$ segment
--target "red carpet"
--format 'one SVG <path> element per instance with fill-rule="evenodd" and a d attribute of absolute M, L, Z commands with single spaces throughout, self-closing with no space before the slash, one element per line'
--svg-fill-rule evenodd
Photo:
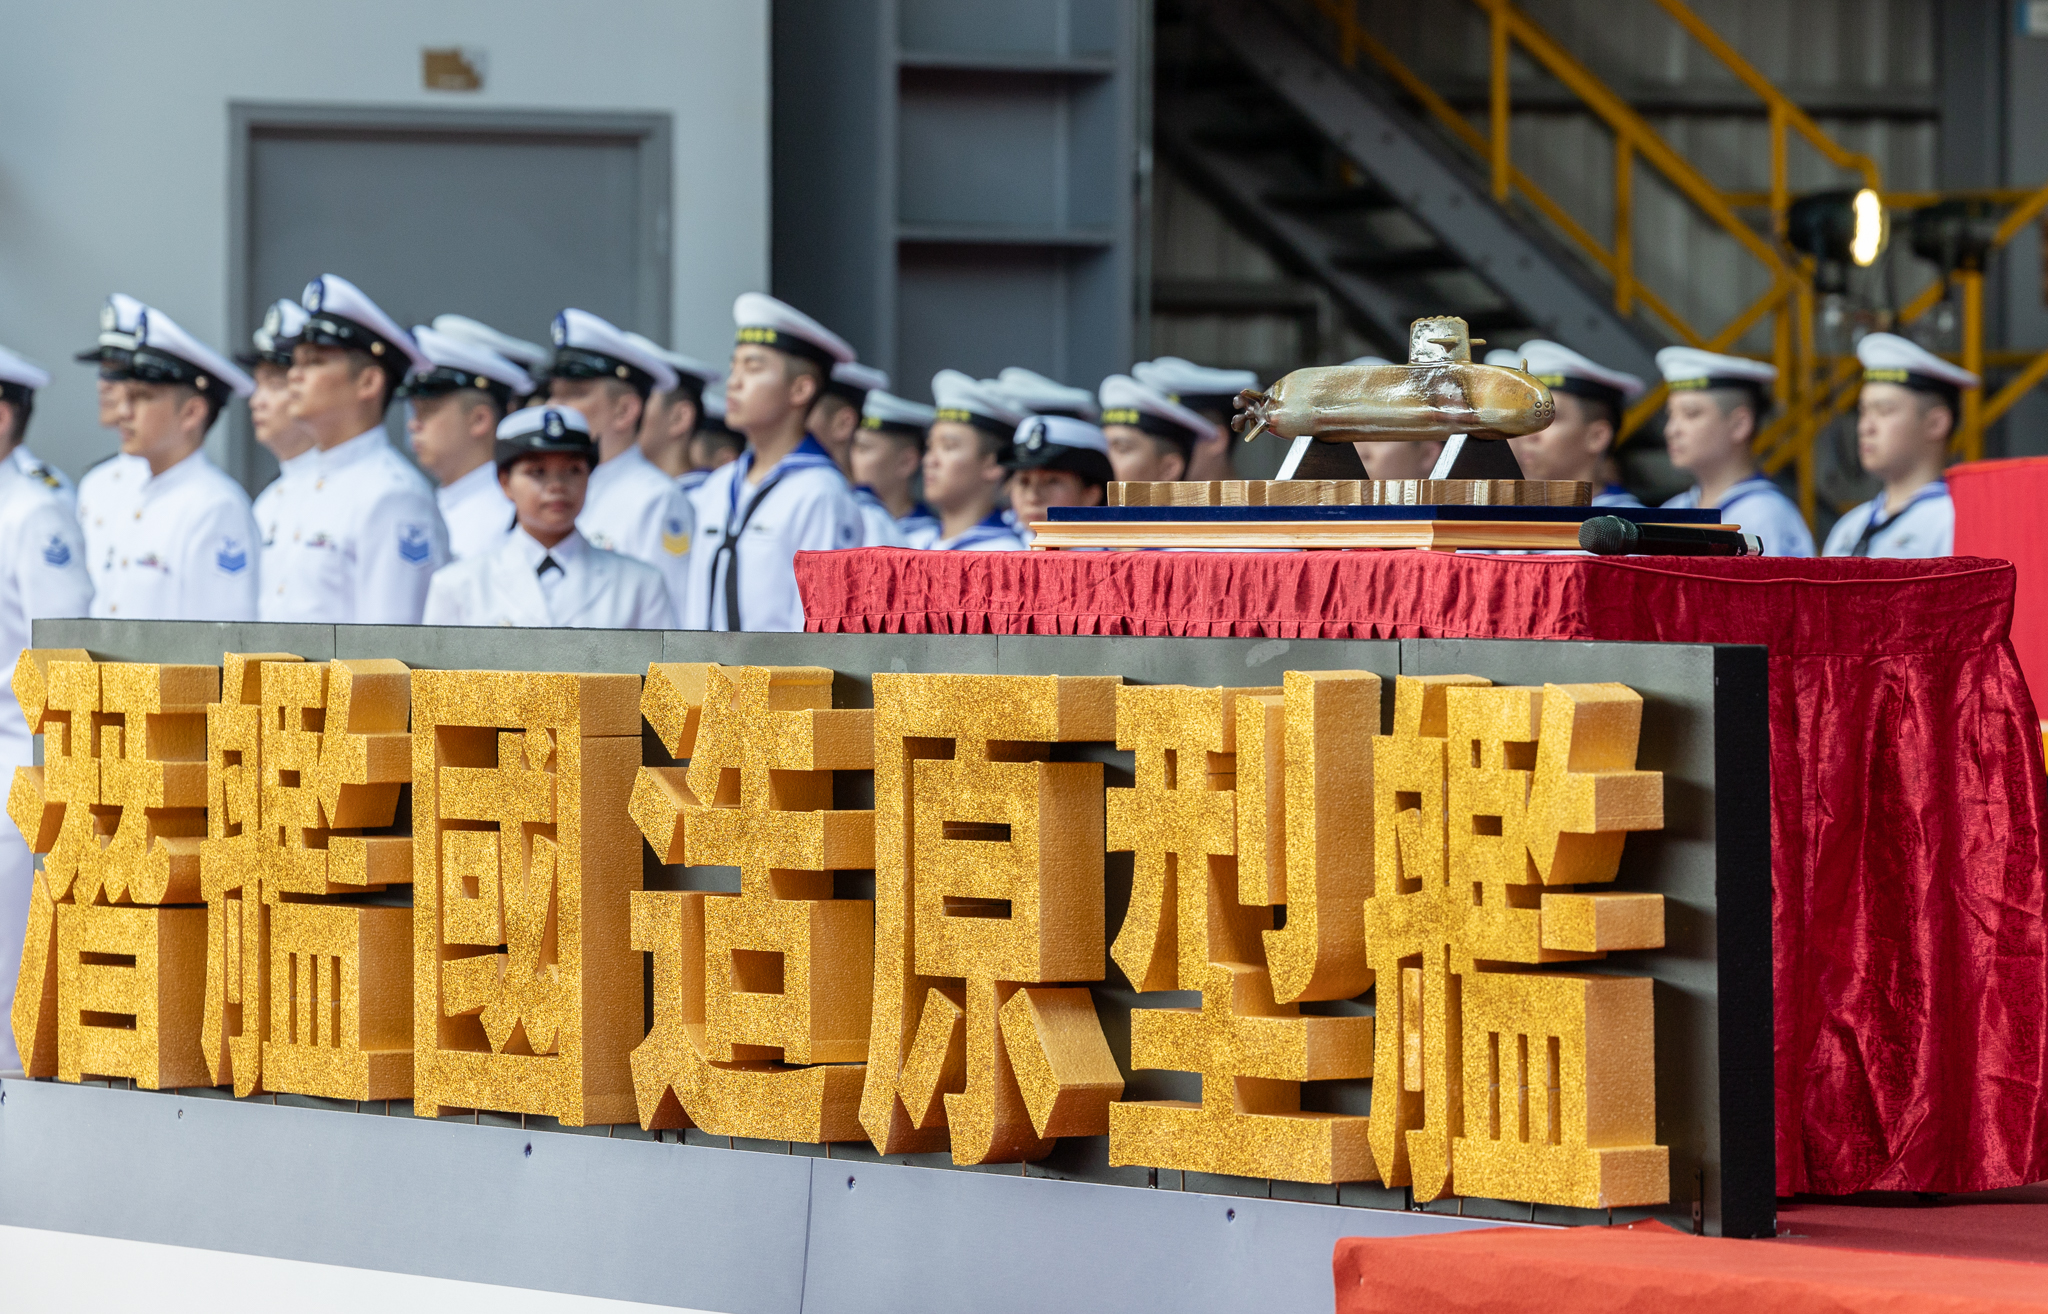
<path fill-rule="evenodd" d="M 1979 1311 L 2039 1314 L 2048 1310 L 2048 1267 L 2006 1259 L 1844 1249 L 1811 1236 L 1813 1244 L 1694 1237 L 1654 1222 L 1614 1228 L 1490 1230 L 1429 1237 L 1340 1240 L 1333 1255 L 1337 1314 L 1410 1314 L 1423 1309 L 1484 1310 L 1489 1314 L 1552 1314 L 1562 1308 L 1582 1314 L 1658 1314 L 1679 1309 L 1713 1314 L 1816 1314 L 1853 1311 L 1919 1314 Z M 1980 1217 L 1980 1210 L 2023 1210 L 2048 1215 L 2039 1205 L 2013 1204 L 1907 1210 L 1830 1204 L 1794 1208 L 1797 1226 L 1848 1233 L 1874 1230 L 1863 1214 L 1899 1217 L 1893 1229 L 1904 1234 L 1918 1215 Z M 1840 1210 L 1858 1216 L 1837 1222 Z"/>

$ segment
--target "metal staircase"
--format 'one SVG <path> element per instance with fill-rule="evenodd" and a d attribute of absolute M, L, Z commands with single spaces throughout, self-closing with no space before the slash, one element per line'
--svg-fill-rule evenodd
<path fill-rule="evenodd" d="M 1408 323 L 1422 315 L 1452 313 L 1467 319 L 1476 335 L 1511 341 L 1550 336 L 1637 373 L 1654 374 L 1652 354 L 1663 343 L 1622 313 L 1577 258 L 1545 231 L 1518 218 L 1492 198 L 1486 176 L 1381 87 L 1345 67 L 1330 43 L 1294 14 L 1267 0 L 1183 0 L 1160 5 L 1161 22 L 1185 26 L 1157 51 L 1155 148 L 1295 273 L 1326 287 L 1359 330 L 1396 358 L 1405 353 Z"/>

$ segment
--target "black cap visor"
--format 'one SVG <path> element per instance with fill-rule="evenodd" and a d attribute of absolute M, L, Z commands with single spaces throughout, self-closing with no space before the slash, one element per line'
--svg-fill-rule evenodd
<path fill-rule="evenodd" d="M 648 373 L 628 363 L 604 354 L 573 347 L 561 347 L 556 350 L 547 371 L 548 379 L 616 379 L 634 388 L 644 399 L 651 394 L 654 380 Z"/>

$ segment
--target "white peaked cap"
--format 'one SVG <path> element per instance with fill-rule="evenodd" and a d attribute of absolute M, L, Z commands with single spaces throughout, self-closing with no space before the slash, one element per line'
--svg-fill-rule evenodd
<path fill-rule="evenodd" d="M 1344 362 L 1345 367 L 1373 367 L 1390 365 L 1395 363 L 1381 356 L 1365 355 Z M 1486 360 L 1487 364 L 1519 364 L 1519 354 L 1497 351 L 1489 354 Z M 1506 361 L 1495 360 L 1494 356 L 1507 356 L 1512 358 Z"/>
<path fill-rule="evenodd" d="M 1065 385 L 1028 369 L 1012 366 L 1002 370 L 993 383 L 1021 408 L 1036 414 L 1072 415 L 1090 422 L 1097 417 L 1099 410 L 1095 396 L 1087 389 Z"/>
<path fill-rule="evenodd" d="M 627 331 L 625 336 L 651 354 L 670 365 L 679 376 L 686 377 L 700 385 L 721 376 L 721 370 L 715 365 L 671 350 L 638 333 Z"/>
<path fill-rule="evenodd" d="M 878 368 L 855 361 L 843 361 L 835 364 L 830 371 L 831 382 L 843 388 L 864 393 L 888 388 L 890 380 L 889 375 Z"/>
<path fill-rule="evenodd" d="M 307 285 L 300 302 L 309 313 L 307 330 L 316 332 L 320 326 L 314 321 L 323 316 L 347 321 L 405 355 L 413 369 L 430 370 L 432 366 L 409 334 L 360 289 L 340 275 L 322 274 Z M 374 355 L 382 355 L 371 343 L 364 348 Z"/>
<path fill-rule="evenodd" d="M 470 317 L 451 313 L 436 315 L 430 326 L 442 334 L 470 342 L 517 363 L 529 371 L 545 367 L 550 354 L 548 349 L 538 344 L 514 337 Z"/>
<path fill-rule="evenodd" d="M 567 406 L 533 406 L 512 412 L 504 417 L 497 427 L 495 436 L 502 441 L 554 430 L 553 436 L 559 436 L 564 430 L 588 436 L 590 432 L 587 419 L 579 411 Z"/>
<path fill-rule="evenodd" d="M 1015 442 L 1028 449 L 1046 445 L 1099 452 L 1106 457 L 1110 454 L 1102 429 L 1091 423 L 1060 415 L 1027 417 L 1016 429 Z"/>
<path fill-rule="evenodd" d="M 1102 383 L 1099 392 L 1103 423 L 1130 425 L 1151 430 L 1147 425 L 1163 425 L 1171 429 L 1185 430 L 1189 441 L 1205 438 L 1215 433 L 1217 426 L 1207 418 L 1173 400 L 1157 388 L 1149 386 L 1130 376 L 1118 374 L 1109 376 Z M 1178 436 L 1168 433 L 1161 436 Z"/>
<path fill-rule="evenodd" d="M 1857 343 L 1856 354 L 1863 367 L 1865 382 L 1897 382 L 1910 387 L 1921 380 L 1959 390 L 1981 386 L 1981 378 L 1899 335 L 1879 332 L 1867 334 Z"/>
<path fill-rule="evenodd" d="M 136 337 L 136 349 L 171 357 L 219 381 L 241 397 L 248 397 L 256 391 L 253 379 L 232 361 L 199 341 L 161 311 L 145 307 L 140 317 Z"/>
<path fill-rule="evenodd" d="M 1506 348 L 1495 348 L 1486 353 L 1483 363 L 1490 366 L 1520 369 L 1524 359 L 1523 352 Z M 1380 363 L 1377 358 L 1366 357 L 1351 363 Z"/>
<path fill-rule="evenodd" d="M 899 397 L 880 389 L 872 389 L 867 394 L 863 408 L 863 426 L 873 428 L 891 427 L 924 430 L 936 421 L 937 413 L 934 407 Z"/>
<path fill-rule="evenodd" d="M 140 317 L 146 306 L 137 299 L 122 293 L 113 293 L 105 300 L 100 315 L 99 345 L 127 349 L 132 348 Z"/>
<path fill-rule="evenodd" d="M 826 367 L 854 361 L 858 355 L 846 341 L 811 317 L 779 300 L 763 293 L 749 292 L 736 298 L 733 311 L 737 342 L 766 345 L 808 357 Z"/>
<path fill-rule="evenodd" d="M 1774 365 L 1748 358 L 1715 353 L 1689 347 L 1668 347 L 1657 351 L 1655 359 L 1664 380 L 1674 387 L 1695 389 L 1709 386 L 1709 381 L 1746 384 L 1765 388 L 1775 382 L 1778 372 Z"/>
<path fill-rule="evenodd" d="M 415 373 L 431 373 L 442 369 L 479 376 L 504 386 L 515 396 L 527 396 L 536 389 L 533 380 L 519 365 L 496 353 L 457 336 L 441 332 L 429 326 L 417 326 L 414 330 L 415 342 L 432 363 L 433 370 Z"/>
<path fill-rule="evenodd" d="M 1131 376 L 1175 401 L 1183 397 L 1233 397 L 1243 389 L 1258 389 L 1259 381 L 1254 371 L 1224 369 L 1202 366 L 1180 357 L 1167 356 L 1136 364 L 1131 368 Z"/>
<path fill-rule="evenodd" d="M 5 347 L 0 347 L 0 383 L 10 384 L 33 391 L 46 386 L 50 380 L 50 375 L 44 370 Z"/>
<path fill-rule="evenodd" d="M 1006 436 L 1027 414 L 992 384 L 985 383 L 957 370 L 946 369 L 938 372 L 932 379 L 931 387 L 936 409 L 936 421 L 982 422 L 1002 427 Z"/>
<path fill-rule="evenodd" d="M 628 333 L 598 315 L 577 308 L 567 308 L 558 313 L 551 326 L 552 339 L 557 349 L 570 349 L 603 357 L 647 376 L 656 392 L 671 392 L 679 385 L 679 379 L 674 369 L 651 349 L 653 344 L 640 335 Z"/>
<path fill-rule="evenodd" d="M 307 322 L 308 314 L 300 304 L 287 298 L 280 298 L 267 308 L 262 322 L 252 334 L 252 342 L 259 352 L 270 353 L 279 351 L 281 346 L 296 338 Z"/>
<path fill-rule="evenodd" d="M 1637 376 L 1605 367 L 1558 343 L 1542 339 L 1533 339 L 1524 343 L 1518 354 L 1527 362 L 1525 371 L 1550 387 L 1570 389 L 1571 381 L 1587 383 L 1619 393 L 1624 400 L 1633 400 L 1647 391 L 1647 384 Z"/>

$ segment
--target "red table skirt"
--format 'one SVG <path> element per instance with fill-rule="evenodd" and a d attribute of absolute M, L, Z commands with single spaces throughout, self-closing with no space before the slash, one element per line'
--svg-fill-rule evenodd
<path fill-rule="evenodd" d="M 809 630 L 826 632 L 1371 638 L 1468 637 L 1764 644 L 1770 649 L 1778 1180 L 1781 1193 L 1897 1189 L 1968 1192 L 2048 1179 L 2048 933 L 2043 843 L 2048 797 L 2037 718 L 2008 637 L 2015 593 L 2012 566 L 1997 560 L 1610 559 L 1413 553 L 933 553 L 874 549 L 798 555 L 797 570 Z"/>

